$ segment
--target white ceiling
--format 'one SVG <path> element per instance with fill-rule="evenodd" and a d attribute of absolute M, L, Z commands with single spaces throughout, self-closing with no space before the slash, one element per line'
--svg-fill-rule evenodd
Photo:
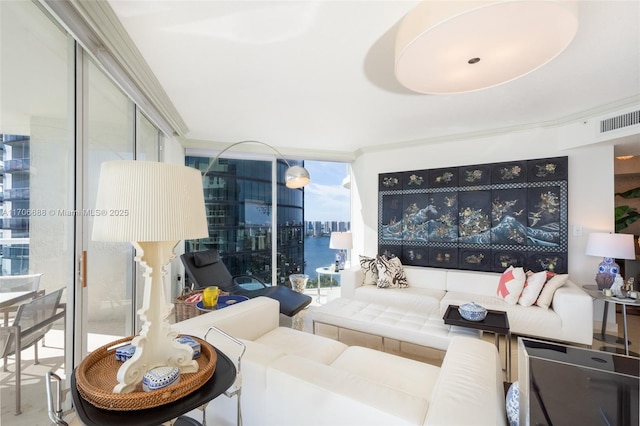
<path fill-rule="evenodd" d="M 188 127 L 187 139 L 228 142 L 252 139 L 263 141 L 281 148 L 296 148 L 350 153 L 364 148 L 408 141 L 423 140 L 525 126 L 556 123 L 611 111 L 640 100 L 640 1 L 580 1 L 579 26 L 575 39 L 562 54 L 545 66 L 515 81 L 481 91 L 464 94 L 435 96 L 412 93 L 400 86 L 393 76 L 394 39 L 399 20 L 418 3 L 398 0 L 360 1 L 202 1 L 110 0 L 113 9 L 173 102 Z"/>

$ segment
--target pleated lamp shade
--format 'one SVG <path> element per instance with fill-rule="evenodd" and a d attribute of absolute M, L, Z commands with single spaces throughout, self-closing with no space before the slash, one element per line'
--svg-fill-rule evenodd
<path fill-rule="evenodd" d="M 201 176 L 199 171 L 193 168 L 167 163 L 127 160 L 106 162 L 102 164 L 98 187 L 92 239 L 98 241 L 123 241 L 138 242 L 161 241 L 176 241 L 201 238 L 208 236 Z"/>

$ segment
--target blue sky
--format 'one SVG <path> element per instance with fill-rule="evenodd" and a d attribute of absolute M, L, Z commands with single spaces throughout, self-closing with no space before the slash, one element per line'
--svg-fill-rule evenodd
<path fill-rule="evenodd" d="M 305 220 L 310 221 L 350 221 L 350 191 L 342 187 L 342 181 L 348 174 L 348 164 L 346 163 L 313 161 L 305 160 L 304 166 L 309 172 L 311 177 L 311 181 L 305 188 Z"/>

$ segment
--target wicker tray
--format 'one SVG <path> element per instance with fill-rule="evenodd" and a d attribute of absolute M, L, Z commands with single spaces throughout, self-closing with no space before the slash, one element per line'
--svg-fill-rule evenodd
<path fill-rule="evenodd" d="M 156 391 L 144 392 L 141 383 L 138 384 L 136 390 L 130 393 L 112 393 L 113 388 L 117 385 L 117 371 L 124 364 L 116 360 L 115 353 L 115 347 L 132 340 L 133 336 L 112 342 L 95 350 L 82 361 L 76 371 L 77 388 L 80 394 L 86 401 L 99 408 L 117 411 L 127 411 L 151 408 L 173 402 L 199 388 L 211 378 L 215 370 L 217 359 L 217 354 L 214 348 L 208 343 L 196 337 L 190 336 L 201 344 L 201 354 L 197 361 L 200 369 L 195 373 L 189 373 L 181 374 L 178 382 L 172 385 Z"/>

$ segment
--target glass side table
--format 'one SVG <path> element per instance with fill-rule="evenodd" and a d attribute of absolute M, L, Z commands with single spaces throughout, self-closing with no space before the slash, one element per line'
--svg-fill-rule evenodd
<path fill-rule="evenodd" d="M 340 276 L 340 270 L 335 270 L 330 267 L 320 267 L 316 268 L 317 280 L 317 301 L 320 302 L 321 293 L 320 288 L 321 275 L 330 275 L 330 289 L 334 288 L 332 287 L 333 275 Z"/>
<path fill-rule="evenodd" d="M 626 306 L 640 307 L 640 299 L 623 298 L 612 296 L 606 296 L 598 289 L 596 285 L 583 285 L 582 287 L 595 299 L 602 300 L 605 302 L 603 314 L 602 326 L 600 334 L 594 334 L 594 338 L 609 343 L 613 343 L 624 344 L 624 351 L 618 348 L 601 348 L 602 351 L 618 353 L 638 357 L 640 355 L 634 352 L 629 351 L 629 347 Z M 621 305 L 623 317 L 623 338 L 606 334 L 606 327 L 609 302 L 610 303 Z"/>

